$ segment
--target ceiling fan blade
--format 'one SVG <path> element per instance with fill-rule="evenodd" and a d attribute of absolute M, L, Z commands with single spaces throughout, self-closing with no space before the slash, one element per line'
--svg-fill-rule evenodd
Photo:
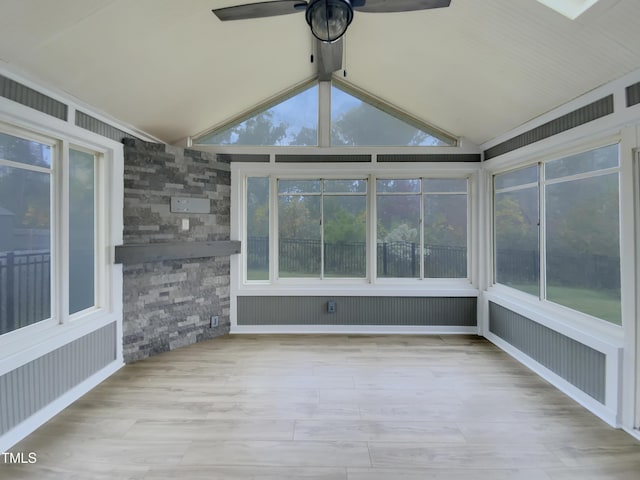
<path fill-rule="evenodd" d="M 307 4 L 304 0 L 278 0 L 272 1 L 249 4 L 240 5 L 217 9 L 211 11 L 222 21 L 238 20 L 260 18 L 284 15 L 305 11 Z"/>
<path fill-rule="evenodd" d="M 450 6 L 451 0 L 354 0 L 352 3 L 354 10 L 371 13 L 381 13 L 404 12 L 441 8 Z"/>

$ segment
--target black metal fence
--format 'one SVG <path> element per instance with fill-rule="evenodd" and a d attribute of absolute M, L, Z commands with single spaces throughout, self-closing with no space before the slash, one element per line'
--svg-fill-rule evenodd
<path fill-rule="evenodd" d="M 620 286 L 620 261 L 618 257 L 581 253 L 566 250 L 561 252 L 547 252 L 547 285 L 566 286 L 596 290 L 618 290 Z M 496 280 L 501 283 L 510 283 L 535 284 L 539 283 L 539 254 L 537 250 L 501 249 L 496 252 Z"/>
<path fill-rule="evenodd" d="M 0 335 L 46 319 L 50 317 L 51 292 L 50 283 L 51 262 L 50 251 L 13 252 L 0 253 Z"/>
<path fill-rule="evenodd" d="M 420 244 L 408 242 L 387 242 L 377 244 L 377 253 L 378 275 L 382 277 L 402 277 L 415 278 L 420 276 Z M 315 239 L 281 239 L 279 243 L 279 268 L 282 275 L 296 275 L 319 274 L 322 242 Z M 347 242 L 345 243 L 324 243 L 324 270 L 327 275 L 362 277 L 366 272 L 366 242 Z M 463 278 L 467 276 L 467 258 L 466 247 L 429 245 L 425 247 L 425 276 L 435 278 Z M 249 269 L 268 270 L 268 237 L 248 237 L 247 242 L 247 264 Z"/>
<path fill-rule="evenodd" d="M 547 252 L 547 280 L 550 285 L 561 285 L 598 290 L 620 288 L 620 263 L 617 257 L 579 253 L 568 251 L 563 253 Z M 380 242 L 376 248 L 378 277 L 415 278 L 420 277 L 420 244 L 409 242 Z M 319 274 L 321 241 L 314 239 L 281 239 L 279 246 L 279 266 L 281 274 L 292 275 Z M 538 284 L 539 279 L 539 254 L 537 250 L 499 249 L 496 256 L 497 280 L 502 283 Z M 428 278 L 465 278 L 467 274 L 467 247 L 440 245 L 426 245 L 424 251 L 424 275 Z M 325 271 L 328 275 L 364 277 L 366 270 L 366 244 L 362 242 L 346 243 L 328 243 L 324 244 Z M 269 267 L 268 237 L 248 237 L 248 268 L 266 271 Z"/>

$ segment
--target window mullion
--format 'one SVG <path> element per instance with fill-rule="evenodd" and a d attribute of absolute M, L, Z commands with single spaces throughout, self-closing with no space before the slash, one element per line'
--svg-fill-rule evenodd
<path fill-rule="evenodd" d="M 324 255 L 325 251 L 324 238 L 324 180 L 320 178 L 320 242 L 320 264 L 320 280 L 324 279 Z"/>
<path fill-rule="evenodd" d="M 272 282 L 280 278 L 279 263 L 279 213 L 278 209 L 279 205 L 278 182 L 277 178 L 273 174 L 269 178 L 269 200 L 270 204 L 269 231 L 269 238 L 273 240 L 269 244 L 270 253 L 269 266 L 269 280 Z"/>
<path fill-rule="evenodd" d="M 539 249 L 540 282 L 539 286 L 540 292 L 540 299 L 546 299 L 547 295 L 546 294 L 546 203 L 545 199 L 546 191 L 546 185 L 544 179 L 544 163 L 540 163 L 538 170 L 538 186 L 539 204 L 538 233 L 539 237 L 538 241 Z"/>
<path fill-rule="evenodd" d="M 94 230 L 95 234 L 94 239 L 94 283 L 95 287 L 94 292 L 94 306 L 103 308 L 106 304 L 105 292 L 108 286 L 103 279 L 107 261 L 105 257 L 105 253 L 107 249 L 106 239 L 109 238 L 108 231 L 104 220 L 108 218 L 106 192 L 105 183 L 106 167 L 103 155 L 94 155 L 94 169 L 95 173 L 94 180 Z"/>
<path fill-rule="evenodd" d="M 377 236 L 377 194 L 376 177 L 373 175 L 369 175 L 367 190 L 367 234 L 367 245 L 366 249 L 367 255 L 367 267 L 369 271 L 366 273 L 369 283 L 374 284 L 377 279 L 377 253 L 378 249 Z"/>
<path fill-rule="evenodd" d="M 420 187 L 421 191 L 420 198 L 420 217 L 419 221 L 420 235 L 420 253 L 419 257 L 420 265 L 420 280 L 423 280 L 425 277 L 425 246 L 424 229 L 425 231 L 424 222 L 424 204 L 426 197 L 424 190 L 424 180 L 421 176 L 420 181 Z"/>
<path fill-rule="evenodd" d="M 52 310 L 57 316 L 58 323 L 67 323 L 69 315 L 69 192 L 69 145 L 68 141 L 62 141 L 60 151 L 56 153 L 53 163 L 53 180 L 52 184 L 53 198 L 52 204 L 53 208 L 52 215 L 52 251 L 57 259 L 52 261 L 52 278 L 54 278 L 52 296 Z"/>
<path fill-rule="evenodd" d="M 331 147 L 331 81 L 318 81 L 318 147 Z"/>

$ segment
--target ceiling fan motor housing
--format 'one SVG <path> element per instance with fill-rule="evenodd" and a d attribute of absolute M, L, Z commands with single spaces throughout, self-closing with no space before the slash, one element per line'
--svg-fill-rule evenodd
<path fill-rule="evenodd" d="M 353 8 L 350 0 L 311 0 L 306 10 L 305 14 L 307 23 L 310 25 L 313 35 L 320 40 L 324 42 L 331 43 L 336 41 L 342 36 L 353 19 Z"/>

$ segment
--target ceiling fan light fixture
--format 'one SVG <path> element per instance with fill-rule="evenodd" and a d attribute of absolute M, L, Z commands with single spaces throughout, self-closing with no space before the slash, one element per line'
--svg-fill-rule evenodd
<path fill-rule="evenodd" d="M 323 42 L 331 43 L 336 41 L 346 32 L 347 28 L 353 19 L 353 9 L 350 0 L 311 0 L 305 14 L 307 23 L 308 23 L 314 36 Z"/>

